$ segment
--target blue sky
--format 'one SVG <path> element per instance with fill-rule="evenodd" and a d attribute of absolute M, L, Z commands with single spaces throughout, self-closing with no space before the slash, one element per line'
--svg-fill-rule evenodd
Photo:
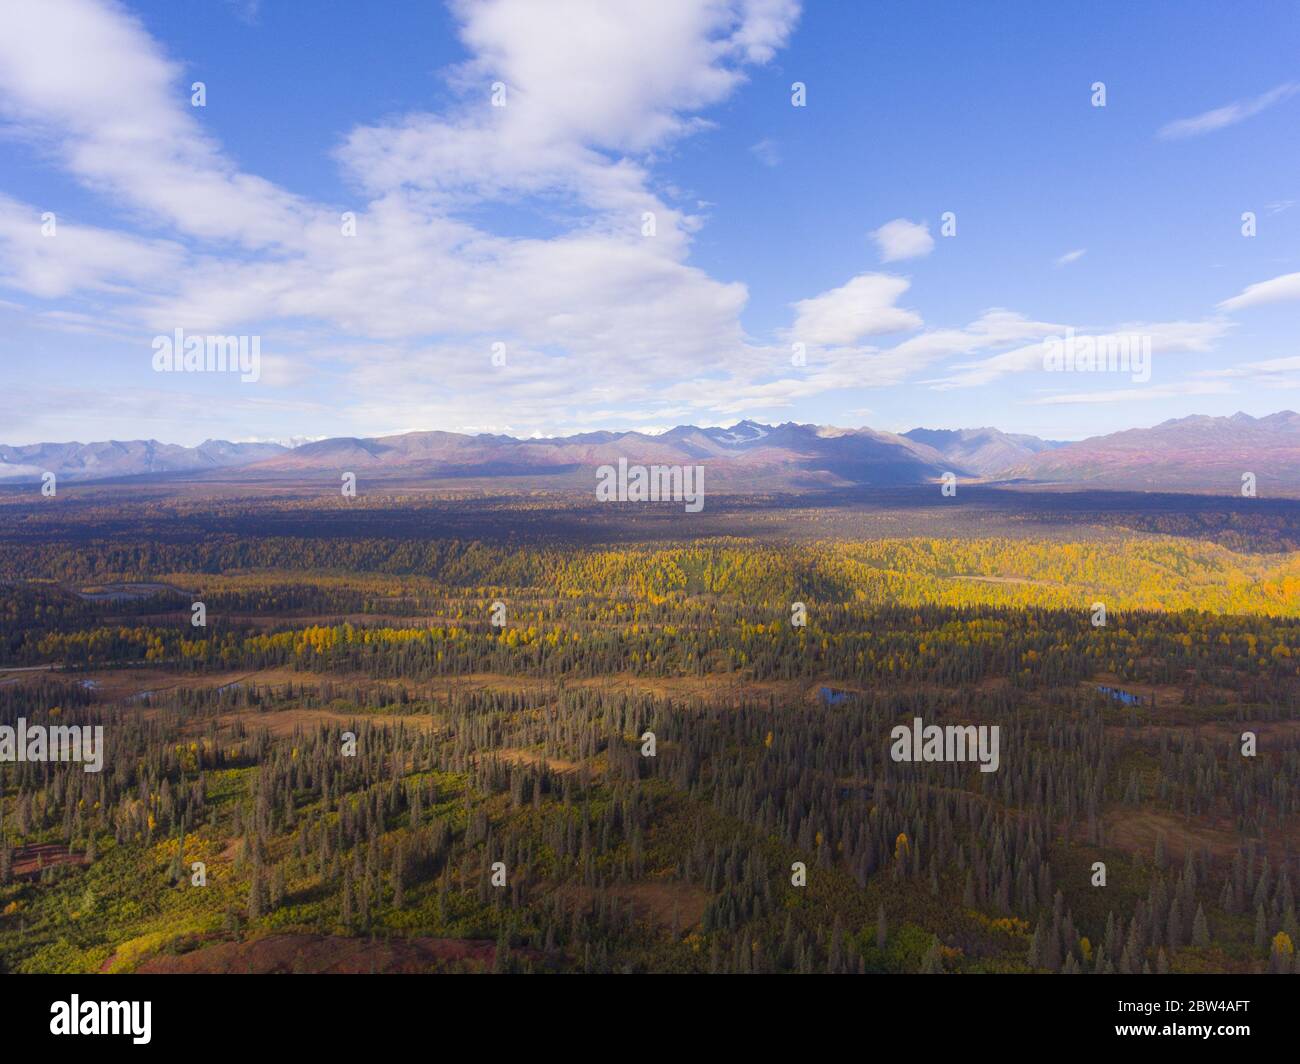
<path fill-rule="evenodd" d="M 47 1 L 8 12 L 0 54 L 0 443 L 152 437 L 169 441 L 371 435 L 426 428 L 523 434 L 784 420 L 893 429 L 990 425 L 1057 438 L 1078 438 L 1190 414 L 1268 413 L 1294 404 L 1300 370 L 1300 7 L 1294 4 L 795 3 L 791 0 L 506 0 L 442 4 Z M 256 382 L 226 372 L 157 373 L 154 339 L 184 333 L 257 338 L 262 355 Z M 1042 353 L 1069 330 L 1081 338 L 1133 337 L 1152 351 L 1150 371 L 1048 372 Z M 205 83 L 206 107 L 191 106 L 192 82 Z M 792 83 L 806 85 L 806 107 L 791 106 Z M 956 235 L 941 234 L 943 213 L 955 214 Z"/>

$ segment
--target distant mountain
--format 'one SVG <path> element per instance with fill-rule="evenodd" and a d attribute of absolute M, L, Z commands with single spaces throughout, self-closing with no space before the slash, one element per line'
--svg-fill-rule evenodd
<path fill-rule="evenodd" d="M 969 480 L 1034 482 L 1049 485 L 1156 491 L 1239 492 L 1242 473 L 1255 473 L 1259 494 L 1300 494 L 1300 414 L 1285 411 L 1259 419 L 1243 414 L 1222 418 L 1195 416 L 1073 443 L 1060 443 L 988 428 L 955 430 L 915 429 L 900 435 L 864 428 L 846 429 L 789 422 L 773 426 L 746 420 L 726 428 L 682 425 L 661 434 L 599 431 L 564 437 L 521 439 L 503 435 L 421 431 L 381 437 L 340 437 L 315 440 L 290 448 L 277 443 L 208 441 L 194 448 L 144 441 L 0 446 L 0 482 L 35 482 L 45 470 L 72 481 L 142 476 L 203 480 L 273 481 L 295 479 L 336 481 L 343 471 L 371 480 L 459 482 L 499 481 L 503 489 L 591 489 L 597 467 L 625 460 L 632 465 L 705 465 L 707 490 L 792 491 L 860 485 L 899 486 L 934 482 L 947 471 Z"/>
<path fill-rule="evenodd" d="M 1010 471 L 1010 475 L 1043 482 L 1152 491 L 1192 491 L 1240 493 L 1243 473 L 1254 473 L 1259 494 L 1300 492 L 1300 413 L 1282 411 L 1259 419 L 1240 412 L 1229 417 L 1192 416 L 1167 421 L 1151 428 L 1135 429 L 1095 437 L 1042 452 Z"/>
<path fill-rule="evenodd" d="M 435 431 L 376 438 L 339 438 L 310 443 L 244 468 L 245 476 L 337 475 L 341 469 L 378 477 L 496 478 L 509 477 L 543 478 L 559 486 L 589 486 L 597 467 L 616 464 L 623 457 L 631 464 L 668 465 L 706 464 L 709 484 L 716 487 L 787 490 L 869 483 L 898 485 L 930 481 L 947 469 L 937 452 L 904 438 L 867 429 L 847 430 L 789 423 L 772 427 L 745 420 L 728 429 L 681 426 L 659 435 L 630 432 L 592 432 L 568 437 L 525 439 L 485 434 L 471 436 Z"/>
<path fill-rule="evenodd" d="M 996 477 L 1024 464 L 1037 454 L 1061 446 L 1060 442 L 1043 440 L 1030 435 L 1008 434 L 994 428 L 939 430 L 917 428 L 902 434 L 908 439 L 934 449 L 951 463 L 955 471 L 962 470 L 988 477 Z"/>
<path fill-rule="evenodd" d="M 192 448 L 149 440 L 88 443 L 43 443 L 16 447 L 0 445 L 0 481 L 39 480 L 45 472 L 53 472 L 61 480 L 94 480 L 147 474 L 190 473 L 245 465 L 269 458 L 286 450 L 282 445 L 265 443 L 234 443 L 212 439 Z"/>

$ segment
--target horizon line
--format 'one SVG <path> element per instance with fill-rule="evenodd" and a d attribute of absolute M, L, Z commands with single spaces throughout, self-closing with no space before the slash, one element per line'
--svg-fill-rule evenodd
<path fill-rule="evenodd" d="M 1246 418 L 1252 421 L 1261 421 L 1287 414 L 1295 416 L 1297 411 L 1284 408 L 1257 417 L 1239 410 L 1227 416 L 1193 413 L 1150 423 L 1131 424 L 1125 428 L 1079 437 L 1045 437 L 1030 433 L 1008 431 L 992 424 L 949 427 L 921 425 L 899 431 L 874 427 L 870 425 L 844 426 L 827 423 L 793 421 L 767 422 L 751 418 L 743 418 L 729 425 L 681 423 L 656 431 L 637 428 L 615 429 L 588 429 L 566 433 L 521 435 L 499 432 L 470 432 L 451 429 L 407 429 L 363 435 L 351 433 L 331 434 L 305 439 L 300 443 L 289 445 L 274 437 L 209 437 L 196 444 L 180 444 L 152 437 L 117 438 L 82 440 L 41 440 L 25 443 L 0 442 L 0 447 L 21 448 L 44 446 L 91 446 L 95 444 L 151 443 L 194 450 L 210 443 L 226 443 L 236 445 L 273 445 L 295 450 L 307 445 L 335 440 L 379 440 L 426 433 L 443 433 L 472 439 L 482 437 L 511 439 L 520 442 L 569 440 L 577 437 L 604 433 L 616 436 L 636 435 L 657 438 L 682 429 L 731 431 L 745 424 L 771 429 L 792 426 L 822 430 L 829 429 L 845 432 L 867 431 L 902 436 L 910 432 L 965 432 L 994 431 L 1009 436 L 1035 439 L 1045 442 L 1075 443 L 1129 431 L 1157 428 L 1162 425 L 1198 417 L 1218 421 Z"/>

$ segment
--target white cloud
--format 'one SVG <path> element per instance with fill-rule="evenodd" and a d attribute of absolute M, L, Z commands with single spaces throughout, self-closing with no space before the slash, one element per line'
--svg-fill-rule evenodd
<path fill-rule="evenodd" d="M 781 155 L 778 147 L 775 142 L 768 138 L 764 138 L 752 145 L 749 150 L 762 164 L 768 167 L 777 167 L 781 161 Z"/>
<path fill-rule="evenodd" d="M 882 261 L 887 262 L 925 256 L 933 250 L 934 240 L 929 231 L 928 223 L 915 223 L 902 217 L 888 222 L 870 234 L 878 247 Z"/>
<path fill-rule="evenodd" d="M 52 153 L 76 178 L 95 191 L 200 238 L 234 240 L 254 248 L 288 240 L 301 227 L 309 210 L 300 200 L 260 178 L 238 171 L 204 130 L 189 103 L 189 83 L 178 65 L 166 57 L 138 20 L 115 5 L 88 0 L 47 0 L 40 4 L 6 6 L 4 34 L 0 35 L 0 115 L 11 124 L 11 129 Z"/>
<path fill-rule="evenodd" d="M 643 169 L 628 159 L 612 160 L 608 153 L 641 154 L 703 127 L 697 112 L 725 99 L 742 83 L 746 64 L 766 62 L 787 40 L 799 12 L 794 0 L 732 0 L 704 4 L 691 0 L 560 0 L 542 5 L 531 0 L 489 0 L 483 3 L 455 3 L 463 42 L 475 56 L 454 71 L 453 84 L 463 95 L 463 105 L 449 114 L 408 114 L 395 122 L 353 130 L 339 155 L 347 168 L 372 193 L 407 185 L 447 195 L 462 189 L 493 196 L 507 189 L 567 188 L 596 206 L 629 209 L 646 201 Z M 491 85 L 499 82 L 505 87 L 505 107 L 490 106 Z"/>
<path fill-rule="evenodd" d="M 261 0 L 226 0 L 228 6 L 232 8 L 236 17 L 247 25 L 256 25 L 260 14 Z"/>
<path fill-rule="evenodd" d="M 1063 267 L 1081 259 L 1086 253 L 1086 249 L 1074 249 L 1058 257 L 1055 261 L 1056 267 Z"/>
<path fill-rule="evenodd" d="M 923 321 L 916 313 L 893 305 L 910 285 L 906 279 L 886 274 L 870 273 L 859 275 L 840 287 L 794 304 L 796 319 L 791 331 L 791 339 L 815 346 L 851 344 L 864 336 L 910 330 L 920 327 Z"/>
<path fill-rule="evenodd" d="M 1206 378 L 1225 378 L 1250 379 L 1258 383 L 1277 384 L 1293 381 L 1300 382 L 1300 356 L 1290 356 L 1242 364 L 1232 367 L 1220 369 L 1199 371 L 1196 376 Z"/>
<path fill-rule="evenodd" d="M 903 382 L 929 366 L 956 356 L 995 351 L 1032 339 L 1038 339 L 1065 330 L 1063 325 L 1034 321 L 1016 312 L 993 307 L 985 311 L 977 320 L 962 328 L 933 329 L 899 343 L 892 348 L 864 353 L 863 362 L 867 377 L 875 384 L 893 384 Z"/>
<path fill-rule="evenodd" d="M 716 280 L 688 263 L 691 238 L 701 222 L 651 190 L 650 152 L 703 127 L 702 110 L 735 92 L 752 64 L 768 61 L 787 40 L 799 13 L 794 0 L 656 0 L 565 0 L 545 6 L 522 0 L 452 4 L 470 59 L 450 74 L 460 100 L 439 114 L 408 114 L 350 131 L 337 155 L 364 200 L 341 206 L 313 203 L 239 169 L 210 136 L 189 101 L 189 80 L 134 16 L 108 1 L 50 0 L 9 12 L 0 46 L 0 117 L 89 188 L 155 228 L 168 226 L 187 241 L 173 243 L 61 224 L 57 241 L 39 242 L 39 215 L 26 205 L 0 200 L 0 284 L 48 298 L 103 291 L 115 297 L 121 327 L 136 330 L 144 353 L 153 334 L 179 325 L 191 331 L 267 327 L 276 335 L 314 329 L 329 339 L 294 351 L 276 345 L 267 387 L 322 375 L 354 416 L 392 423 L 499 423 L 502 407 L 530 410 L 541 424 L 577 419 L 620 402 L 644 419 L 658 402 L 651 382 L 707 375 L 719 395 L 781 363 L 758 352 L 742 333 L 745 285 Z M 522 237 L 461 220 L 462 209 L 500 198 L 517 207 L 536 195 L 548 211 L 560 204 L 568 226 L 550 238 Z M 492 369 L 487 356 L 497 340 L 507 345 L 508 366 Z M 341 209 L 356 212 L 356 236 L 340 233 Z M 492 82 L 506 83 L 507 107 L 491 107 Z M 641 234 L 645 211 L 655 214 L 655 236 Z"/>
<path fill-rule="evenodd" d="M 87 290 L 108 293 L 149 289 L 180 266 L 187 257 L 183 247 L 171 242 L 144 239 L 105 229 L 78 224 L 72 218 L 55 215 L 50 236 L 44 232 L 41 209 L 17 201 L 0 193 L 0 283 L 42 299 L 52 299 Z"/>
<path fill-rule="evenodd" d="M 1232 390 L 1227 384 L 1208 382 L 1186 382 L 1155 387 L 1139 384 L 1117 389 L 1056 395 L 1028 401 L 1028 405 L 1052 405 L 1107 404 L 1121 402 L 1144 402 L 1153 400 L 1191 396 L 1229 394 Z"/>
<path fill-rule="evenodd" d="M 1226 311 L 1234 311 L 1270 303 L 1300 299 L 1300 271 L 1279 276 L 1270 280 L 1250 285 L 1239 294 L 1223 301 L 1218 304 L 1219 309 Z"/>
<path fill-rule="evenodd" d="M 1099 348 L 1117 347 L 1136 336 L 1149 342 L 1152 356 L 1181 353 L 1199 353 L 1211 350 L 1214 342 L 1227 332 L 1232 324 L 1221 317 L 1201 321 L 1123 324 L 1110 331 L 1077 330 L 1076 339 L 1093 338 Z M 1045 342 L 1024 345 L 975 362 L 956 365 L 950 376 L 930 382 L 938 391 L 986 385 L 1010 374 L 1042 370 L 1046 351 Z"/>
<path fill-rule="evenodd" d="M 1284 83 L 1257 97 L 1232 103 L 1191 117 L 1170 122 L 1159 130 L 1158 136 L 1164 139 L 1177 139 L 1212 132 L 1241 122 L 1283 101 L 1300 90 L 1300 84 Z"/>

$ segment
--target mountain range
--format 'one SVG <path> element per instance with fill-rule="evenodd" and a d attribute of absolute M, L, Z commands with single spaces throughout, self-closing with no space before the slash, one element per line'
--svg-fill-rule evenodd
<path fill-rule="evenodd" d="M 22 446 L 0 445 L 0 481 L 20 481 L 39 480 L 44 472 L 53 472 L 62 480 L 94 480 L 154 474 L 189 473 L 251 464 L 289 450 L 282 445 L 262 443 L 234 443 L 218 440 L 208 440 L 196 447 L 167 444 L 155 440 L 82 443 L 44 443 Z"/>
<path fill-rule="evenodd" d="M 151 440 L 0 446 L 0 482 L 28 483 L 52 471 L 62 480 L 80 481 L 128 478 L 243 481 L 336 479 L 343 471 L 374 480 L 511 481 L 541 488 L 591 488 L 596 467 L 618 463 L 705 466 L 710 489 L 791 491 L 864 485 L 893 486 L 934 482 L 950 471 L 963 480 L 1150 491 L 1239 492 L 1243 474 L 1254 473 L 1260 494 L 1300 494 L 1300 414 L 1284 410 L 1260 419 L 1241 413 L 1228 417 L 1192 416 L 1070 443 L 982 428 L 948 430 L 917 428 L 901 435 L 867 428 L 848 429 L 793 423 L 769 425 L 747 420 L 727 428 L 680 426 L 660 434 L 600 431 L 564 437 L 522 439 L 501 435 L 421 431 L 389 436 L 327 438 L 294 446 L 210 440 L 191 448 Z"/>

